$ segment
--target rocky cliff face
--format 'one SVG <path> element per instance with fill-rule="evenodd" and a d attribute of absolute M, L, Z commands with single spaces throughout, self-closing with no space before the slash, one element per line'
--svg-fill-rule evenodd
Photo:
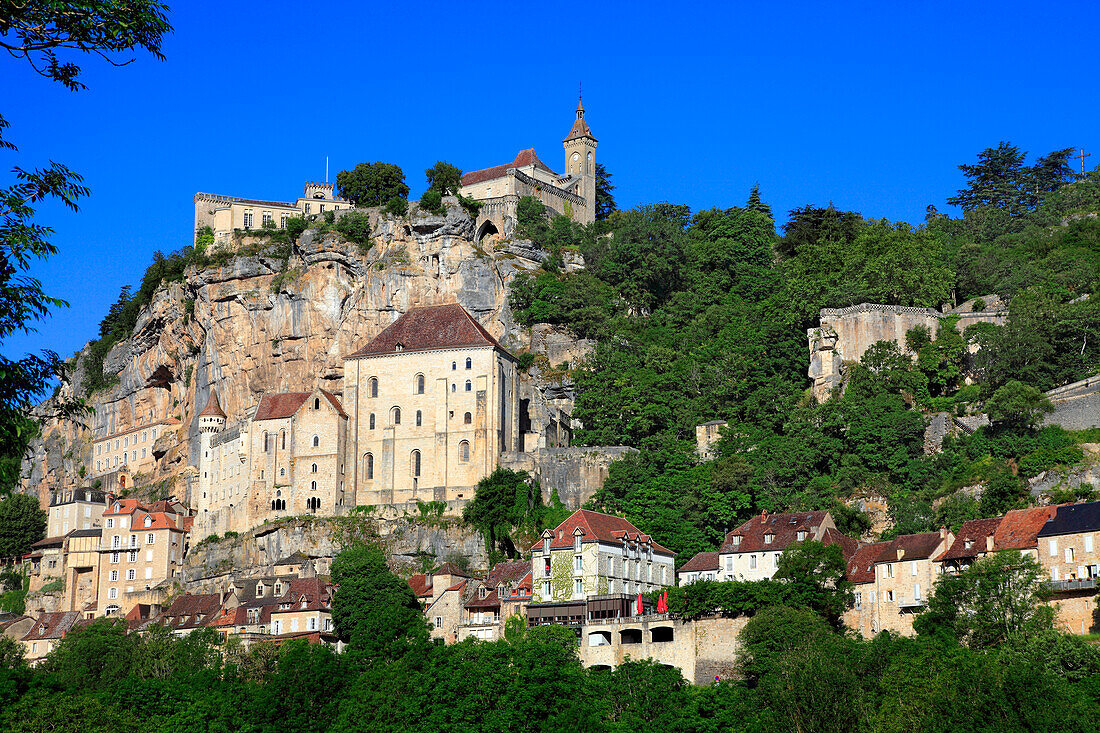
<path fill-rule="evenodd" d="M 199 442 L 193 422 L 215 385 L 230 422 L 242 418 L 266 391 L 307 390 L 315 385 L 341 393 L 344 355 L 353 352 L 411 306 L 457 302 L 466 308 L 503 344 L 514 351 L 542 350 L 549 363 L 578 360 L 591 344 L 577 343 L 566 335 L 537 328 L 535 336 L 515 324 L 508 303 L 509 286 L 517 274 L 536 269 L 542 252 L 510 242 L 474 244 L 474 222 L 459 206 L 451 204 L 443 217 L 416 212 L 405 218 L 393 218 L 371 209 L 373 244 L 369 249 L 343 241 L 336 232 L 305 231 L 286 258 L 275 248 L 230 260 L 225 266 L 187 270 L 185 281 L 161 287 L 140 315 L 133 335 L 116 345 L 104 359 L 104 373 L 119 375 L 117 385 L 93 394 L 89 400 L 94 412 L 84 427 L 58 421 L 46 426 L 24 467 L 25 489 L 45 499 L 52 490 L 91 482 L 91 439 L 167 418 L 178 418 L 183 427 L 159 442 L 156 469 L 135 484 L 159 484 L 156 490 L 185 499 Z M 557 377 L 547 397 L 544 386 L 530 381 L 526 386 L 533 432 L 571 412 L 572 394 Z M 74 389 L 80 389 L 87 347 L 75 358 Z"/>

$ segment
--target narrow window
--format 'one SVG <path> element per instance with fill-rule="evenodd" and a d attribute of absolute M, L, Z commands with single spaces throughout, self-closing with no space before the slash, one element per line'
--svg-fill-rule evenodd
<path fill-rule="evenodd" d="M 286 431 L 284 430 L 282 431 L 281 432 L 281 449 L 284 450 L 286 449 Z"/>
<path fill-rule="evenodd" d="M 312 463 L 314 464 L 311 464 L 311 473 L 315 473 L 314 474 L 318 472 L 318 466 L 316 463 Z"/>
<path fill-rule="evenodd" d="M 369 429 L 374 431 L 375 427 L 375 416 L 372 412 L 369 416 Z"/>
<path fill-rule="evenodd" d="M 472 391 L 472 382 L 468 379 L 465 383 L 465 391 L 470 392 L 468 391 Z"/>
<path fill-rule="evenodd" d="M 472 414 L 469 412 L 465 412 L 463 418 L 463 423 L 469 425 L 467 424 L 472 424 Z"/>
<path fill-rule="evenodd" d="M 472 369 L 472 359 L 468 356 L 465 361 L 465 368 L 468 370 Z"/>
<path fill-rule="evenodd" d="M 457 368 L 457 362 L 452 361 L 452 370 L 456 370 Z"/>
<path fill-rule="evenodd" d="M 378 398 L 378 382 L 377 378 L 372 377 L 369 382 L 370 397 L 374 398 Z"/>
<path fill-rule="evenodd" d="M 412 475 L 418 478 L 421 474 L 421 454 L 419 450 L 414 450 L 411 457 L 412 471 Z"/>
<path fill-rule="evenodd" d="M 315 434 L 312 438 L 312 446 L 315 447 L 319 447 L 319 436 Z"/>
<path fill-rule="evenodd" d="M 422 426 L 422 412 L 418 409 L 415 414 L 415 425 L 418 427 Z"/>
<path fill-rule="evenodd" d="M 367 453 L 365 456 L 365 465 L 364 470 L 366 479 L 370 480 L 374 480 L 374 459 L 372 453 Z"/>
<path fill-rule="evenodd" d="M 311 485 L 311 491 L 316 492 L 317 490 L 317 482 L 312 480 Z"/>
<path fill-rule="evenodd" d="M 468 463 L 470 459 L 470 445 L 468 441 L 461 441 L 459 445 L 459 458 L 461 463 Z"/>
<path fill-rule="evenodd" d="M 424 394 L 425 390 L 425 378 L 423 374 L 419 374 L 416 379 L 416 390 L 417 394 Z"/>
<path fill-rule="evenodd" d="M 391 414 L 391 420 L 392 424 L 397 425 L 401 424 L 401 411 L 399 407 L 394 407 Z"/>
<path fill-rule="evenodd" d="M 320 402 L 319 398 L 315 398 L 314 403 L 314 410 L 319 410 L 320 408 Z"/>

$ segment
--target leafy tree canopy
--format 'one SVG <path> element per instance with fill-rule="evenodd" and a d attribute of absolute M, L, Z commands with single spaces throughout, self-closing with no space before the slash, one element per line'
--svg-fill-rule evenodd
<path fill-rule="evenodd" d="M 336 178 L 336 188 L 339 195 L 347 199 L 357 206 L 366 207 L 385 206 L 394 198 L 407 199 L 410 190 L 405 181 L 404 173 L 400 167 L 391 163 L 376 162 L 372 163 L 359 163 L 351 170 L 340 171 Z"/>
<path fill-rule="evenodd" d="M 25 494 L 12 494 L 0 502 L 0 558 L 9 558 L 19 556 L 28 552 L 32 544 L 44 538 L 47 524 L 47 513 L 39 507 L 37 499 Z"/>

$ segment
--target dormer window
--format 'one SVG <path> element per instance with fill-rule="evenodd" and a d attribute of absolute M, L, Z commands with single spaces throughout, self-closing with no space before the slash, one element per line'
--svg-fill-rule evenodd
<path fill-rule="evenodd" d="M 501 584 L 502 585 L 498 585 L 497 590 L 498 597 L 504 597 L 505 593 L 505 589 L 503 585 Z"/>
<path fill-rule="evenodd" d="M 549 554 L 550 550 L 551 538 L 547 537 L 543 539 L 543 554 Z"/>
<path fill-rule="evenodd" d="M 965 549 L 970 549 L 973 545 L 973 540 L 969 539 L 965 539 L 967 540 L 964 540 L 964 545 Z"/>
<path fill-rule="evenodd" d="M 395 345 L 395 351 L 398 352 L 403 351 L 404 347 L 404 345 L 400 342 Z"/>
<path fill-rule="evenodd" d="M 577 533 L 574 537 L 574 552 L 581 552 L 581 535 Z"/>
<path fill-rule="evenodd" d="M 734 547 L 738 547 L 740 546 L 742 537 L 739 535 L 735 535 L 732 539 L 732 543 Z"/>
<path fill-rule="evenodd" d="M 484 587 L 480 587 L 479 590 L 479 599 L 485 599 L 487 596 L 488 590 Z"/>
<path fill-rule="evenodd" d="M 769 533 L 770 534 L 765 534 L 764 537 L 765 544 L 771 544 L 774 538 L 774 535 Z"/>
<path fill-rule="evenodd" d="M 806 532 L 805 530 L 801 530 L 797 532 L 797 540 L 800 541 L 804 541 L 806 537 Z"/>

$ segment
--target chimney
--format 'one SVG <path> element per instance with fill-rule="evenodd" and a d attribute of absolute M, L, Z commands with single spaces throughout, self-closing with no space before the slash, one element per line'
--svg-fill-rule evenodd
<path fill-rule="evenodd" d="M 947 528 L 945 527 L 941 527 L 939 531 L 941 539 L 946 539 L 947 533 Z"/>
<path fill-rule="evenodd" d="M 897 550 L 897 558 L 899 561 L 902 560 L 903 556 L 904 556 L 905 552 L 904 548 L 899 547 Z"/>
<path fill-rule="evenodd" d="M 986 551 L 989 552 L 993 551 L 994 547 L 994 538 L 992 534 L 986 536 Z"/>

